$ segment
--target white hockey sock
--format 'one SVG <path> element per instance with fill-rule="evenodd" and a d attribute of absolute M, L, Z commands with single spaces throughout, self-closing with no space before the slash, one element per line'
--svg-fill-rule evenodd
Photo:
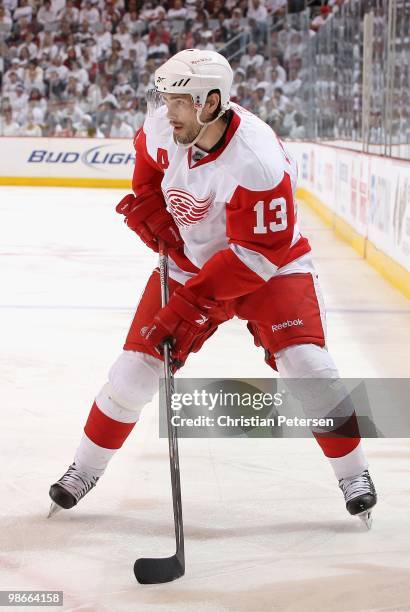
<path fill-rule="evenodd" d="M 94 476 L 100 477 L 104 472 L 110 460 L 115 453 L 117 449 L 108 449 L 100 447 L 90 440 L 84 432 L 79 446 L 75 454 L 74 461 L 77 467 L 82 471 Z"/>
<path fill-rule="evenodd" d="M 344 456 L 335 458 L 328 458 L 333 469 L 337 479 L 352 477 L 360 473 L 368 468 L 368 463 L 364 454 L 361 441 L 351 452 Z"/>

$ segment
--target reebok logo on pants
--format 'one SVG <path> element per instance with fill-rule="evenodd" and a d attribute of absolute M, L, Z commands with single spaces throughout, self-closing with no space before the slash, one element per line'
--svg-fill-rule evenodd
<path fill-rule="evenodd" d="M 279 324 L 275 325 L 272 326 L 272 330 L 273 332 L 292 326 L 299 326 L 303 325 L 303 320 L 299 319 L 292 320 L 288 320 Z"/>

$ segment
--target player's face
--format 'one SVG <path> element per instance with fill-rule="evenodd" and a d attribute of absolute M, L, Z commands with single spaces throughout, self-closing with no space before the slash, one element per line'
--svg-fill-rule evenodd
<path fill-rule="evenodd" d="M 192 97 L 187 94 L 180 95 L 178 94 L 163 94 L 162 99 L 167 108 L 167 116 L 173 129 L 173 133 L 175 140 L 182 144 L 187 144 L 193 141 L 200 131 L 201 127 L 196 118 L 196 111 L 194 107 Z"/>

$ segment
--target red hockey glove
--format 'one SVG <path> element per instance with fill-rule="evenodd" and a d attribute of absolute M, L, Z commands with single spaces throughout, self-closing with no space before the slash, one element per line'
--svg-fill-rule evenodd
<path fill-rule="evenodd" d="M 160 310 L 151 323 L 141 331 L 147 344 L 158 352 L 162 353 L 163 342 L 169 340 L 171 344 L 173 361 L 176 367 L 181 367 L 190 352 L 197 352 L 201 347 L 207 338 L 215 332 L 219 323 L 229 318 L 221 306 L 212 300 L 205 299 L 196 297 L 193 293 L 183 287 L 179 287 L 171 296 L 167 305 Z"/>
<path fill-rule="evenodd" d="M 116 212 L 125 216 L 125 222 L 132 230 L 136 232 L 146 245 L 156 252 L 159 250 L 159 240 L 161 240 L 170 248 L 179 248 L 183 243 L 179 231 L 170 213 L 166 210 L 163 197 L 161 192 L 157 190 L 154 190 L 140 194 L 136 197 L 132 194 L 126 195 L 116 207 Z"/>

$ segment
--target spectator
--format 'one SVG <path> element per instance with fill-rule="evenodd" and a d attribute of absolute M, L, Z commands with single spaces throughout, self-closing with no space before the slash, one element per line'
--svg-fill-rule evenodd
<path fill-rule="evenodd" d="M 54 69 L 57 73 L 59 78 L 62 82 L 62 83 L 66 83 L 68 79 L 68 75 L 69 71 L 67 67 L 63 64 L 62 58 L 59 54 L 52 59 L 52 60 L 50 68 L 48 69 L 46 74 L 47 74 Z"/>
<path fill-rule="evenodd" d="M 198 41 L 195 46 L 195 48 L 205 50 L 210 50 L 214 51 L 215 50 L 215 46 L 212 41 L 213 36 L 212 31 L 208 30 L 209 31 L 199 32 L 195 33 L 198 37 Z"/>
<path fill-rule="evenodd" d="M 272 91 L 278 87 L 283 89 L 284 85 L 283 81 L 280 78 L 278 69 L 274 69 L 271 73 L 271 81 Z"/>
<path fill-rule="evenodd" d="M 109 90 L 107 82 L 103 81 L 101 84 L 101 99 L 102 97 L 101 103 L 104 104 L 110 104 L 113 108 L 117 108 L 118 106 L 118 100 Z"/>
<path fill-rule="evenodd" d="M 114 40 L 118 40 L 122 48 L 125 52 L 125 56 L 129 55 L 128 54 L 128 49 L 131 43 L 131 36 L 128 30 L 127 24 L 123 21 L 119 23 L 117 33 L 113 35 Z"/>
<path fill-rule="evenodd" d="M 302 58 L 304 53 L 305 46 L 303 42 L 301 34 L 298 32 L 294 32 L 296 33 L 291 34 L 285 50 L 284 51 L 283 56 L 285 65 L 290 63 L 292 57 Z"/>
<path fill-rule="evenodd" d="M 58 71 L 52 66 L 51 69 L 47 71 L 45 80 L 47 96 L 50 101 L 55 100 L 61 101 L 63 98 L 63 94 L 65 90 L 66 85 L 59 76 Z"/>
<path fill-rule="evenodd" d="M 89 75 L 85 67 L 81 66 L 78 61 L 73 61 L 71 66 L 71 70 L 69 73 L 69 77 L 72 76 L 76 78 L 81 87 L 81 94 L 89 84 Z"/>
<path fill-rule="evenodd" d="M 294 125 L 295 121 L 296 110 L 294 105 L 290 100 L 286 105 L 284 114 L 282 122 L 282 136 L 288 136 L 291 130 Z"/>
<path fill-rule="evenodd" d="M 23 136 L 38 137 L 42 137 L 42 132 L 41 128 L 39 124 L 35 122 L 32 112 L 28 112 L 27 121 L 21 128 L 20 133 Z"/>
<path fill-rule="evenodd" d="M 4 78 L 3 95 L 11 97 L 12 94 L 14 94 L 18 86 L 21 85 L 21 81 L 18 76 L 16 70 L 12 69 L 6 73 Z"/>
<path fill-rule="evenodd" d="M 152 88 L 152 83 L 150 79 L 150 74 L 145 71 L 140 74 L 140 82 L 137 89 L 136 93 L 136 97 L 140 99 L 145 99 L 146 97 L 146 93 L 148 89 Z"/>
<path fill-rule="evenodd" d="M 92 44 L 88 44 L 81 48 L 81 56 L 78 62 L 79 66 L 86 72 L 87 78 L 85 84 L 89 85 L 88 84 L 89 80 L 93 81 L 95 80 L 98 68 L 97 63 L 96 48 Z"/>
<path fill-rule="evenodd" d="M 19 115 L 23 110 L 27 108 L 28 104 L 28 94 L 26 93 L 22 84 L 19 84 L 16 89 L 14 95 L 12 94 L 10 98 L 11 102 L 12 102 L 12 106 L 16 114 Z"/>
<path fill-rule="evenodd" d="M 134 98 L 132 105 L 132 112 L 130 112 L 128 116 L 127 121 L 132 127 L 135 133 L 143 124 L 145 119 L 147 110 L 146 107 L 146 100 L 142 99 Z"/>
<path fill-rule="evenodd" d="M 291 36 L 296 33 L 296 30 L 291 26 L 289 21 L 286 19 L 280 31 L 276 35 L 278 44 L 282 52 L 286 49 L 290 41 Z"/>
<path fill-rule="evenodd" d="M 5 10 L 4 6 L 0 6 L 0 30 L 3 34 L 4 35 L 8 36 L 12 28 L 12 20 L 10 16 Z"/>
<path fill-rule="evenodd" d="M 87 138 L 85 137 L 90 137 L 93 133 L 92 118 L 89 114 L 84 114 L 82 118 L 78 128 L 75 132 L 74 136 L 78 138 L 80 137 Z"/>
<path fill-rule="evenodd" d="M 126 24 L 127 28 L 131 35 L 135 33 L 141 34 L 140 33 L 146 30 L 146 24 L 140 19 L 137 10 L 131 10 L 122 17 L 122 22 Z"/>
<path fill-rule="evenodd" d="M 37 55 L 46 53 L 51 60 L 58 54 L 58 46 L 54 42 L 54 37 L 52 33 L 43 31 L 38 35 L 39 41 L 38 53 Z"/>
<path fill-rule="evenodd" d="M 277 109 L 283 113 L 284 111 L 285 113 L 286 105 L 288 104 L 289 100 L 284 94 L 282 88 L 278 87 L 274 89 L 274 98 L 276 106 Z"/>
<path fill-rule="evenodd" d="M 82 23 L 85 21 L 90 24 L 94 24 L 100 22 L 100 14 L 99 9 L 93 6 L 91 0 L 86 0 L 83 7 L 79 13 L 79 22 Z"/>
<path fill-rule="evenodd" d="M 75 4 L 74 0 L 67 0 L 66 5 L 66 7 L 64 13 L 64 17 L 69 23 L 74 25 L 79 23 L 79 10 L 75 5 Z"/>
<path fill-rule="evenodd" d="M 17 121 L 13 120 L 13 114 L 11 109 L 6 109 L 4 112 L 2 117 L 0 117 L 0 134 L 3 136 L 8 136 L 8 137 L 20 135 L 20 126 Z"/>
<path fill-rule="evenodd" d="M 122 72 L 118 75 L 118 80 L 116 85 L 113 90 L 113 94 L 118 98 L 118 97 L 128 93 L 134 94 L 134 91 L 129 82 L 127 79 L 126 75 Z"/>
<path fill-rule="evenodd" d="M 63 117 L 61 124 L 59 122 L 55 127 L 55 136 L 67 138 L 68 137 L 75 137 L 75 131 L 71 117 Z"/>
<path fill-rule="evenodd" d="M 73 127 L 76 129 L 81 122 L 84 112 L 81 108 L 77 99 L 73 98 L 68 100 L 65 107 L 62 110 L 61 115 L 72 120 Z"/>
<path fill-rule="evenodd" d="M 43 27 L 46 25 L 55 23 L 57 20 L 57 12 L 52 6 L 50 0 L 44 0 L 43 5 L 39 9 L 37 13 L 37 20 Z"/>
<path fill-rule="evenodd" d="M 64 90 L 64 99 L 66 100 L 74 98 L 80 98 L 83 92 L 84 88 L 77 78 L 71 74 L 70 74 L 68 78 L 68 82 Z"/>
<path fill-rule="evenodd" d="M 134 134 L 134 130 L 131 126 L 124 122 L 120 116 L 116 115 L 113 121 L 112 126 L 110 130 L 110 138 L 133 138 Z"/>
<path fill-rule="evenodd" d="M 27 0 L 20 0 L 18 7 L 14 11 L 13 16 L 13 20 L 20 22 L 24 19 L 30 22 L 32 19 L 33 8 L 32 7 Z"/>
<path fill-rule="evenodd" d="M 264 116 L 265 110 L 265 104 L 269 98 L 266 94 L 266 90 L 269 85 L 267 82 L 262 82 L 257 84 L 256 90 L 252 92 L 251 101 L 251 106 L 250 110 L 255 114 L 260 117 Z"/>
<path fill-rule="evenodd" d="M 134 33 L 131 37 L 131 42 L 128 48 L 127 57 L 130 58 L 131 51 L 135 49 L 136 60 L 140 69 L 144 69 L 147 56 L 148 52 L 147 50 L 147 46 L 144 41 L 141 40 L 138 33 Z"/>
<path fill-rule="evenodd" d="M 164 22 L 158 22 L 152 26 L 151 30 L 148 36 L 148 41 L 149 43 L 155 38 L 168 46 L 170 44 L 171 36 L 170 32 L 165 27 Z"/>
<path fill-rule="evenodd" d="M 160 40 L 159 36 L 156 32 L 152 40 L 148 45 L 147 54 L 147 59 L 154 59 L 163 62 L 168 58 L 169 54 L 169 49 L 167 45 Z"/>
<path fill-rule="evenodd" d="M 152 25 L 157 25 L 161 23 L 169 29 L 169 25 L 167 14 L 165 8 L 159 5 L 156 9 L 155 12 L 155 17 L 152 21 Z"/>
<path fill-rule="evenodd" d="M 230 53 L 234 54 L 244 49 L 248 38 L 249 26 L 244 25 L 242 12 L 240 8 L 234 8 L 231 18 L 226 21 L 226 23 L 228 30 L 228 40 L 235 38 L 236 40 L 235 42 L 229 45 Z"/>
<path fill-rule="evenodd" d="M 251 96 L 250 89 L 245 85 L 242 84 L 238 86 L 237 91 L 237 96 L 238 104 L 242 106 L 247 109 L 249 109 L 251 105 L 251 100 L 252 102 Z"/>
<path fill-rule="evenodd" d="M 217 45 L 221 46 L 228 41 L 228 22 L 227 17 L 224 10 L 220 10 L 218 14 L 218 24 L 214 31 L 214 41 Z"/>
<path fill-rule="evenodd" d="M 149 1 L 145 1 L 143 5 L 141 11 L 140 16 L 143 21 L 148 23 L 152 21 L 156 18 L 156 13 L 154 7 L 153 2 Z"/>
<path fill-rule="evenodd" d="M 231 93 L 232 97 L 236 97 L 237 96 L 237 92 L 238 86 L 244 83 L 246 74 L 244 69 L 239 67 L 235 70 L 233 82 L 231 89 Z"/>
<path fill-rule="evenodd" d="M 187 18 L 185 18 L 189 21 L 194 21 L 197 17 L 200 3 L 197 2 L 197 0 L 185 0 L 185 4 L 187 11 Z"/>
<path fill-rule="evenodd" d="M 52 9 L 56 14 L 57 19 L 61 19 L 66 9 L 67 4 L 66 0 L 51 0 L 51 5 Z"/>
<path fill-rule="evenodd" d="M 266 42 L 268 23 L 268 13 L 266 8 L 261 0 L 249 0 L 247 15 L 252 34 L 252 39 L 258 44 Z"/>
<path fill-rule="evenodd" d="M 328 5 L 324 5 L 319 7 L 318 11 L 315 17 L 311 20 L 310 28 L 313 32 L 317 32 L 319 29 L 326 21 L 331 14 L 331 9 Z"/>
<path fill-rule="evenodd" d="M 188 11 L 187 10 L 184 6 L 182 0 L 174 0 L 174 7 L 169 9 L 168 12 L 168 18 L 171 20 L 184 20 L 186 19 L 188 15 Z"/>
<path fill-rule="evenodd" d="M 104 124 L 106 128 L 107 137 L 109 137 L 111 127 L 114 117 L 118 102 L 117 101 L 115 107 L 112 102 L 107 100 L 105 102 L 104 100 L 98 108 L 96 115 L 96 122 L 97 126 L 101 126 Z"/>
<path fill-rule="evenodd" d="M 23 83 L 26 90 L 29 94 L 34 89 L 36 89 L 43 93 L 45 92 L 45 85 L 43 79 L 43 70 L 34 62 L 30 62 L 26 68 Z"/>
<path fill-rule="evenodd" d="M 258 68 L 262 67 L 264 63 L 264 59 L 262 55 L 257 53 L 257 49 L 258 49 L 256 44 L 252 42 L 248 46 L 248 53 L 242 56 L 240 62 L 240 66 L 246 70 L 250 67 Z"/>
<path fill-rule="evenodd" d="M 107 0 L 103 4 L 101 19 L 103 23 L 110 22 L 112 25 L 114 31 L 115 31 L 121 19 L 121 15 L 120 4 L 119 2 L 115 3 L 115 0 Z"/>
<path fill-rule="evenodd" d="M 283 83 L 285 83 L 287 79 L 286 72 L 283 66 L 280 65 L 279 60 L 277 56 L 273 55 L 271 58 L 271 64 L 265 70 L 265 79 L 272 82 L 276 79 L 279 79 Z M 276 71 L 276 76 L 274 75 L 274 71 Z"/>
<path fill-rule="evenodd" d="M 199 10 L 197 14 L 197 17 L 195 22 L 192 26 L 192 32 L 194 33 L 198 31 L 204 31 L 209 29 L 208 18 L 207 13 L 203 10 Z"/>
<path fill-rule="evenodd" d="M 13 23 L 9 12 L 8 11 L 7 12 L 5 8 L 1 3 L 0 8 L 0 25 L 3 26 L 3 32 L 8 32 L 12 27 Z"/>
<path fill-rule="evenodd" d="M 294 123 L 290 131 L 289 136 L 290 138 L 295 139 L 300 139 L 305 138 L 306 132 L 304 125 L 304 117 L 300 113 L 296 113 L 294 117 Z"/>
<path fill-rule="evenodd" d="M 135 91 L 137 87 L 139 82 L 139 70 L 138 65 L 136 60 L 134 61 L 130 58 L 123 60 L 121 73 L 125 76 L 127 80 Z M 134 49 L 131 53 L 135 53 Z"/>
<path fill-rule="evenodd" d="M 113 46 L 110 56 L 108 56 L 103 65 L 103 69 L 104 73 L 108 80 L 112 83 L 117 75 L 120 71 L 122 63 L 121 57 L 117 51 L 115 51 Z"/>
<path fill-rule="evenodd" d="M 280 126 L 281 120 L 281 115 L 280 111 L 276 108 L 274 98 L 269 98 L 265 104 L 265 109 L 263 115 L 261 115 L 261 119 L 262 119 L 276 131 L 278 131 Z"/>
<path fill-rule="evenodd" d="M 298 75 L 298 71 L 292 68 L 289 73 L 289 79 L 286 83 L 281 86 L 286 96 L 291 97 L 295 96 L 300 89 L 302 84 L 302 82 Z"/>

